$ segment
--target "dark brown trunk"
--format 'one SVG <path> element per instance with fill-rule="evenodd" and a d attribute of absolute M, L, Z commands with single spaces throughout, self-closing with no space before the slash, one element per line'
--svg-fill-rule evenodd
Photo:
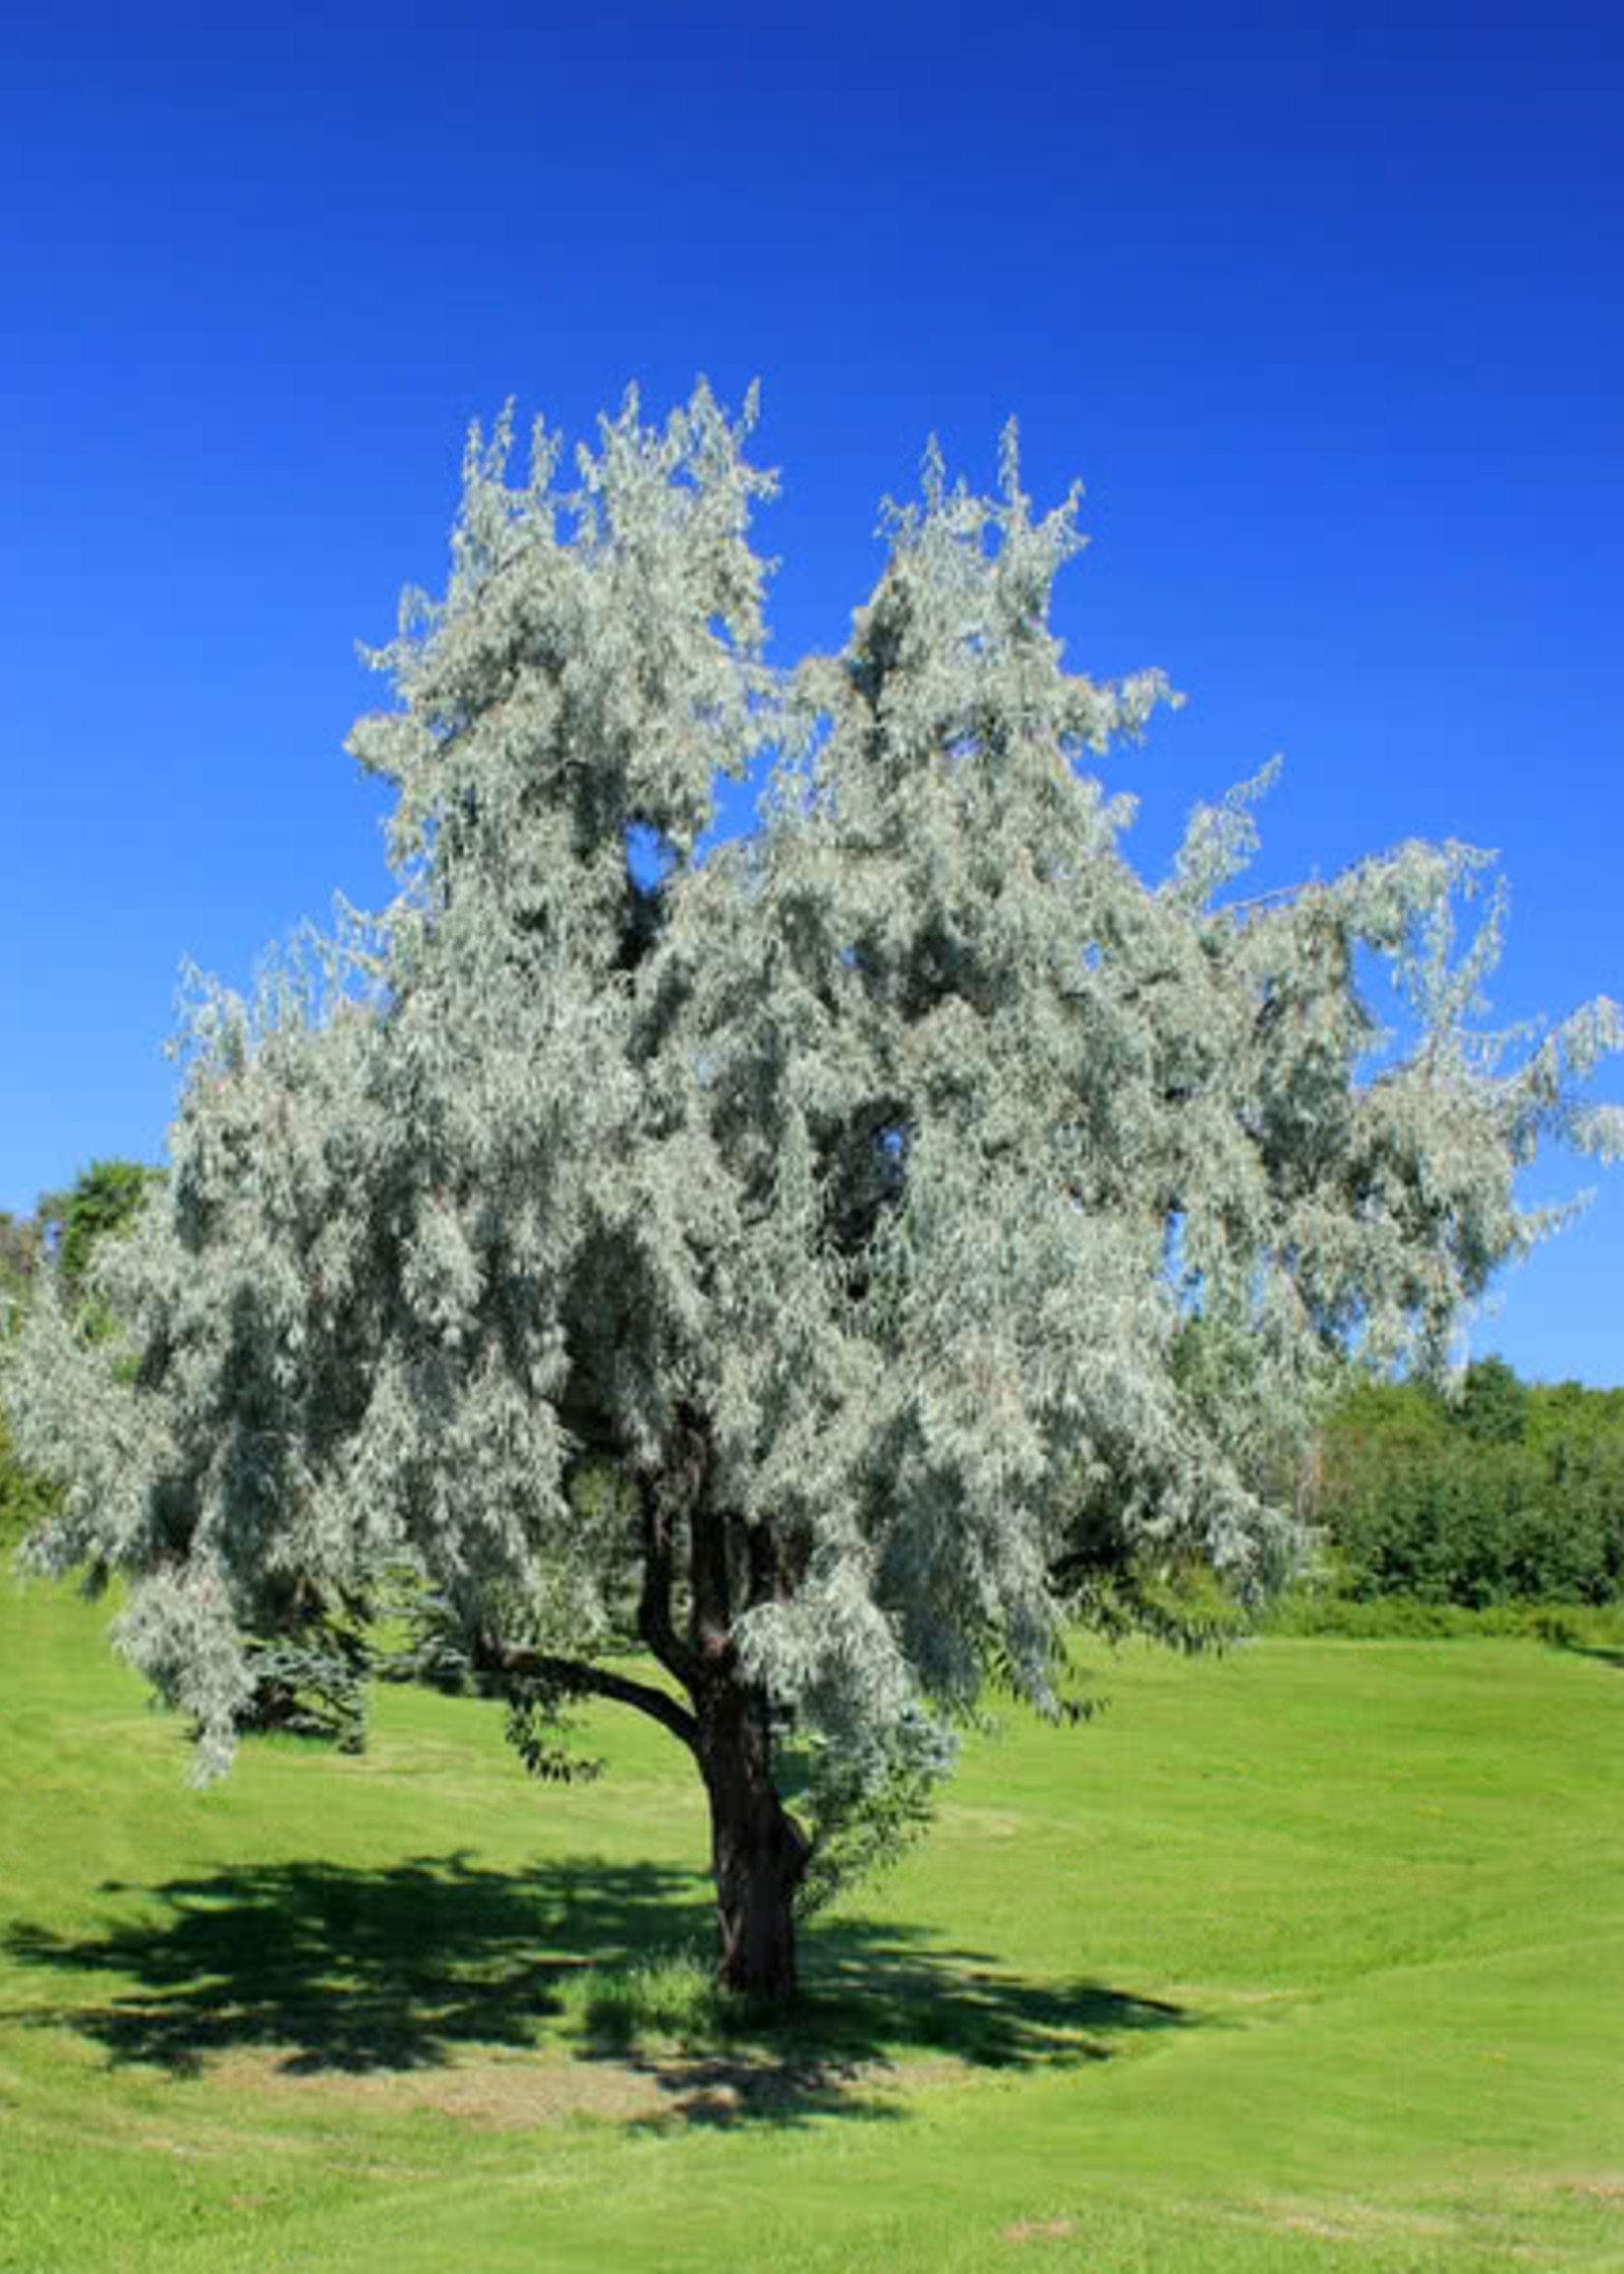
<path fill-rule="evenodd" d="M 724 1987 L 780 2011 L 793 2005 L 797 1989 L 794 1898 L 807 1863 L 807 1837 L 781 1802 L 772 1777 L 772 1739 L 764 1700 L 737 1677 L 718 1682 L 701 1711 L 698 1750 L 710 1801 L 720 1942 L 718 1979 Z"/>

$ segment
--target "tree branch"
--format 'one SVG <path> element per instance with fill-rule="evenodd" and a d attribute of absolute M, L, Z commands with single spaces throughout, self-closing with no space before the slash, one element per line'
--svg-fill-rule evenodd
<path fill-rule="evenodd" d="M 792 1601 L 804 1573 L 806 1557 L 805 1543 L 783 1540 L 775 1524 L 763 1522 L 748 1527 L 745 1535 L 748 1563 L 747 1607 L 754 1609 L 768 1603 L 784 1603 Z"/>
<path fill-rule="evenodd" d="M 1214 905 L 1210 911 L 1215 915 L 1235 915 L 1282 902 L 1314 889 L 1320 880 L 1315 877 L 1281 886 L 1242 899 Z"/>
<path fill-rule="evenodd" d="M 732 1661 L 733 1578 L 727 1514 L 714 1505 L 709 1485 L 710 1451 L 707 1423 L 685 1406 L 679 1412 L 681 1491 L 688 1517 L 691 1644 L 703 1670 L 701 1679 Z"/>
<path fill-rule="evenodd" d="M 527 1648 L 515 1648 L 481 1639 L 473 1647 L 472 1662 L 477 1672 L 538 1682 L 567 1696 L 592 1696 L 622 1704 L 659 1722 L 692 1750 L 697 1749 L 698 1727 L 694 1718 L 679 1701 L 656 1686 L 592 1663 Z"/>
<path fill-rule="evenodd" d="M 643 1580 L 637 1611 L 637 1629 L 641 1639 L 660 1664 L 692 1694 L 699 1669 L 696 1657 L 677 1635 L 671 1616 L 673 1558 L 669 1513 L 662 1503 L 658 1485 L 639 1475 L 632 1482 L 638 1496 L 643 1547 Z"/>

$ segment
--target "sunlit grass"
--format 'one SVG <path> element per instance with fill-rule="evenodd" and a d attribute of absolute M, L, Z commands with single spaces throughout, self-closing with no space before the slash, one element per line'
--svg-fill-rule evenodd
<path fill-rule="evenodd" d="M 1624 1674 L 1607 1658 L 1512 1641 L 1270 1641 L 1193 1665 L 1139 1650 L 1088 1662 L 1110 1710 L 1075 1732 L 1012 1718 L 1000 1740 L 976 1740 L 927 1845 L 806 1940 L 807 2008 L 790 2028 L 770 2029 L 710 1984 L 701 1798 L 683 1754 L 659 1731 L 607 1715 L 591 1738 L 613 1771 L 583 1789 L 527 1785 L 489 1709 L 399 1689 L 381 1692 L 370 1753 L 352 1762 L 287 1740 L 255 1743 L 225 1786 L 191 1790 L 177 1732 L 105 1653 L 101 1613 L 45 1589 L 0 1606 L 0 2268 L 7 2274 L 349 2274 L 436 2268 L 965 2269 L 1036 2262 L 1070 2269 L 1602 2268 L 1624 2261 Z"/>

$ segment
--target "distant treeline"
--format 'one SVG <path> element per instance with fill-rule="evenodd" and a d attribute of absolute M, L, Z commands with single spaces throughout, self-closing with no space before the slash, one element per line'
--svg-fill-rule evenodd
<path fill-rule="evenodd" d="M 1453 1398 L 1418 1384 L 1362 1385 L 1343 1400 L 1322 1430 L 1307 1480 L 1306 1506 L 1321 1539 L 1325 1586 L 1336 1595 L 1353 1601 L 1404 1597 L 1419 1603 L 1480 1608 L 1511 1603 L 1607 1603 L 1624 1598 L 1624 1390 L 1526 1384 L 1501 1359 L 1474 1364 Z"/>

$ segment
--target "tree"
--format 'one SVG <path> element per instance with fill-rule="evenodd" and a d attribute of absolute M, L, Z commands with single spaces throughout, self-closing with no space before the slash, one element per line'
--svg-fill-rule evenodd
<path fill-rule="evenodd" d="M 1455 1415 L 1459 1425 L 1479 1441 L 1496 1444 L 1521 1444 L 1527 1432 L 1529 1392 L 1508 1364 L 1495 1355 L 1468 1366 L 1462 1380 Z"/>
<path fill-rule="evenodd" d="M 1120 849 L 1131 807 L 1086 772 L 1169 697 L 1156 672 L 1106 685 L 1068 671 L 1047 623 L 1051 581 L 1077 545 L 1073 501 L 1034 517 L 1007 436 L 998 496 L 976 498 L 927 458 L 921 502 L 888 512 L 886 566 L 841 654 L 770 673 L 750 508 L 774 487 L 705 388 L 656 431 L 630 396 L 561 494 L 556 442 L 538 428 L 528 479 L 509 484 L 510 420 L 471 439 L 445 598 L 408 594 L 383 668 L 398 702 L 357 726 L 350 748 L 394 789 L 392 902 L 290 952 L 249 1001 L 201 987 L 166 1195 L 91 1270 L 121 1332 L 122 1369 L 47 1308 L 8 1384 L 21 1439 L 65 1482 L 38 1562 L 131 1576 L 123 1648 L 202 1727 L 202 1767 L 221 1767 L 250 1678 L 241 1644 L 294 1583 L 345 1591 L 404 1551 L 436 1589 L 467 1664 L 509 1692 L 529 1740 L 571 1699 L 606 1698 L 653 1719 L 692 1758 L 709 1798 L 724 1983 L 779 2003 L 795 1992 L 794 1903 L 810 1842 L 778 1784 L 785 1734 L 803 1736 L 846 1794 L 927 1775 L 989 1680 L 1056 1711 L 1068 1620 L 1158 1620 L 1183 1572 L 1255 1590 L 1290 1554 L 1293 1521 L 1267 1494 L 1283 1426 L 1305 1417 L 1338 1351 L 1437 1361 L 1460 1308 L 1548 1225 L 1517 1205 L 1512 1177 L 1545 1136 L 1602 1147 L 1619 1134 L 1574 1087 L 1620 1020 L 1594 1005 L 1512 1065 L 1470 1029 L 1498 917 L 1457 957 L 1451 912 L 1481 884 L 1482 855 L 1414 843 L 1300 892 L 1221 904 L 1252 845 L 1251 786 L 1195 816 L 1171 878 L 1144 884 Z M 758 835 L 702 852 L 716 780 L 775 760 Z M 1356 985 L 1362 949 L 1388 961 L 1408 991 L 1413 1036 L 1370 1068 L 1378 1033 Z M 646 1671 L 606 1662 L 629 1570 Z M 571 1490 L 587 1464 L 609 1465 L 623 1490 Z"/>
<path fill-rule="evenodd" d="M 0 1211 L 0 1314 L 8 1319 L 27 1298 L 28 1288 L 38 1265 L 40 1254 L 40 1226 L 36 1215 L 19 1217 L 9 1211 Z"/>

